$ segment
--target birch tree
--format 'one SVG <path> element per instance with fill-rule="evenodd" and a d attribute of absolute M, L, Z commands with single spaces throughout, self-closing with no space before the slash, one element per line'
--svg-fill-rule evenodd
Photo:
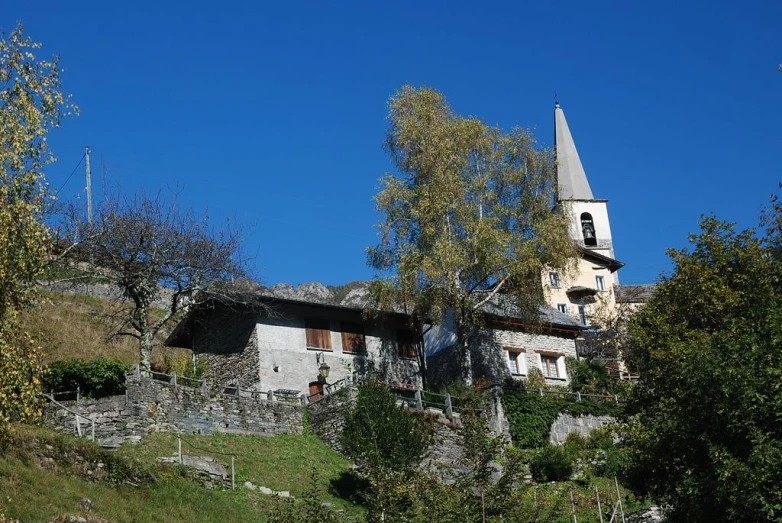
<path fill-rule="evenodd" d="M 39 414 L 38 400 L 41 387 L 40 380 L 41 363 L 35 343 L 17 327 L 17 318 L 20 310 L 32 303 L 35 297 L 33 284 L 44 268 L 49 236 L 42 217 L 47 198 L 44 168 L 55 160 L 47 146 L 46 137 L 50 130 L 59 126 L 62 119 L 77 110 L 61 92 L 60 71 L 57 57 L 50 60 L 37 59 L 35 54 L 41 46 L 25 36 L 20 23 L 12 32 L 0 34 L 0 436 L 7 429 L 9 420 L 31 420 Z"/>
<path fill-rule="evenodd" d="M 401 302 L 420 327 L 427 321 L 439 322 L 452 313 L 465 382 L 471 381 L 468 338 L 480 324 L 483 306 L 500 293 L 509 298 L 516 313 L 534 322 L 543 297 L 540 274 L 544 267 L 565 269 L 576 252 L 568 236 L 566 217 L 551 210 L 557 181 L 553 151 L 540 147 L 530 131 L 515 127 L 507 133 L 476 118 L 457 116 L 438 90 L 405 86 L 389 100 L 389 125 L 385 145 L 397 172 L 384 174 L 375 202 L 383 220 L 379 223 L 380 244 L 368 249 L 369 263 L 379 274 L 371 290 L 381 305 Z"/>

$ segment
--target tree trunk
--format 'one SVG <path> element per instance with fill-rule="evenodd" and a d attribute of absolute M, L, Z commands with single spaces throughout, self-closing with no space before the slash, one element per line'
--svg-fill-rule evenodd
<path fill-rule="evenodd" d="M 457 352 L 460 358 L 462 380 L 467 386 L 472 385 L 473 377 L 471 355 L 470 349 L 467 338 L 467 329 L 462 315 L 456 321 L 457 347 Z"/>
<path fill-rule="evenodd" d="M 140 369 L 143 371 L 151 371 L 151 359 L 154 337 L 154 333 L 148 332 L 144 332 L 139 339 L 140 349 Z"/>

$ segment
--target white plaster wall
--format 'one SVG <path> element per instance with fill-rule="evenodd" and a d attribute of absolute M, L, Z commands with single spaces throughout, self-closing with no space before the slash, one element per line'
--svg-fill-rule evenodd
<path fill-rule="evenodd" d="M 614 279 L 610 270 L 579 257 L 578 262 L 567 272 L 558 271 L 560 280 L 560 288 L 554 288 L 550 286 L 549 274 L 550 270 L 544 270 L 542 276 L 547 302 L 550 307 L 556 309 L 558 304 L 563 303 L 567 305 L 567 313 L 573 318 L 580 321 L 578 310 L 578 305 L 584 303 L 577 298 L 572 300 L 566 293 L 567 289 L 576 286 L 581 286 L 597 290 L 596 276 L 600 275 L 604 277 L 606 291 L 599 291 L 595 297 L 595 303 L 586 304 L 588 315 L 593 318 L 598 314 L 605 315 L 605 311 L 613 311 L 616 307 L 615 295 L 612 283 Z"/>
<path fill-rule="evenodd" d="M 407 378 L 420 385 L 417 361 L 398 358 L 395 331 L 384 331 L 367 327 L 365 335 L 367 355 L 360 355 L 343 352 L 339 321 L 330 321 L 332 347 L 331 351 L 306 349 L 305 319 L 264 319 L 259 321 L 256 329 L 257 347 L 260 358 L 259 390 L 293 389 L 305 394 L 309 394 L 309 383 L 317 380 L 318 372 L 317 354 L 321 353 L 330 368 L 328 383 L 333 383 L 355 372 L 365 374 L 370 371 L 377 371 L 388 383 L 401 383 Z"/>
<path fill-rule="evenodd" d="M 571 218 L 571 237 L 577 240 L 583 245 L 584 240 L 580 217 L 582 213 L 589 213 L 592 217 L 596 235 L 598 241 L 605 240 L 612 242 L 612 236 L 606 201 L 597 200 L 589 201 L 570 200 L 562 203 L 568 205 Z M 611 245 L 611 255 L 613 258 L 613 246 Z"/>

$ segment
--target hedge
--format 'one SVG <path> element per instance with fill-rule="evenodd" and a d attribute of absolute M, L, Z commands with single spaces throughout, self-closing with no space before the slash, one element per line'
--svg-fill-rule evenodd
<path fill-rule="evenodd" d="M 71 392 L 80 389 L 82 397 L 93 398 L 123 394 L 125 390 L 125 375 L 129 370 L 129 366 L 116 360 L 98 359 L 87 361 L 79 359 L 71 359 L 52 363 L 45 372 L 43 378 L 43 384 L 45 392 Z"/>

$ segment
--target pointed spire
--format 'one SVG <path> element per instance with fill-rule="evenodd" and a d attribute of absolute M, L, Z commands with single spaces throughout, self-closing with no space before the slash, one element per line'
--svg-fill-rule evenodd
<path fill-rule="evenodd" d="M 571 134 L 563 111 L 558 102 L 555 102 L 555 144 L 557 163 L 558 193 L 558 200 L 593 200 L 593 195 Z"/>

